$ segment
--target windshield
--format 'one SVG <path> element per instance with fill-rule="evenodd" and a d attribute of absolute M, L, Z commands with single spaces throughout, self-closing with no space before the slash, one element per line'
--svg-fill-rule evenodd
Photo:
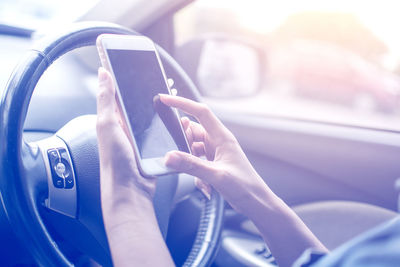
<path fill-rule="evenodd" d="M 333 1 L 311 0 L 296 1 L 292 0 L 198 0 L 175 15 L 175 23 L 176 51 L 190 63 L 188 68 L 193 69 L 200 89 L 208 97 L 205 101 L 215 109 L 247 114 L 314 121 L 400 131 L 400 36 L 397 32 L 397 27 L 400 23 L 399 9 L 400 0 L 337 0 Z M 238 42 L 225 36 L 231 36 L 257 44 L 258 50 L 253 50 L 253 57 L 248 56 L 249 52 L 242 48 L 234 50 L 226 44 Z M 207 41 L 199 53 L 201 56 L 197 63 L 191 59 L 200 38 Z M 222 36 L 229 41 L 218 42 L 210 36 Z M 198 69 L 192 68 L 193 64 L 198 64 Z M 253 69 L 260 70 L 258 75 Z M 258 89 L 256 81 L 261 83 Z M 245 97 L 238 97 L 242 92 Z"/>
<path fill-rule="evenodd" d="M 70 22 L 74 21 L 85 13 L 100 0 L 67 0 L 69 1 L 61 0 L 0 0 L 0 24 L 3 24 L 20 27 L 35 30 L 40 28 L 52 26 L 55 24 Z"/>

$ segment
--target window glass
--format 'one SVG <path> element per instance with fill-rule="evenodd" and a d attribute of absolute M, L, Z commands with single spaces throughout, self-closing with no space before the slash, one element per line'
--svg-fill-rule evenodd
<path fill-rule="evenodd" d="M 71 22 L 75 20 L 86 12 L 98 2 L 98 0 L 67 0 L 0 0 L 0 23 L 9 25 L 22 27 L 35 30 L 35 29 L 52 26 L 56 23 L 60 23 Z"/>
<path fill-rule="evenodd" d="M 215 108 L 221 108 L 227 111 L 254 114 L 261 116 L 274 116 L 400 131 L 400 36 L 397 31 L 400 21 L 398 13 L 400 4 L 397 0 L 387 1 L 340 0 L 332 1 L 313 0 L 295 1 L 243 0 L 198 0 L 179 11 L 175 16 L 176 43 L 177 45 L 176 56 L 200 88 L 207 102 Z M 253 53 L 239 47 L 249 43 Z"/>

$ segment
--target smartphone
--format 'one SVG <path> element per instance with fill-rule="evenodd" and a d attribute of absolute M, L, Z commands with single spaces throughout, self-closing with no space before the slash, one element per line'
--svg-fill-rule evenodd
<path fill-rule="evenodd" d="M 154 43 L 148 37 L 138 36 L 103 34 L 97 38 L 97 46 L 102 65 L 112 74 L 117 93 L 117 99 L 121 113 L 129 133 L 136 157 L 138 168 L 142 175 L 146 177 L 153 177 L 173 173 L 174 171 L 166 167 L 163 160 L 164 156 L 168 151 L 175 150 L 191 153 L 179 116 L 176 110 L 162 103 L 159 98 L 158 93 L 170 94 L 164 70 Z"/>

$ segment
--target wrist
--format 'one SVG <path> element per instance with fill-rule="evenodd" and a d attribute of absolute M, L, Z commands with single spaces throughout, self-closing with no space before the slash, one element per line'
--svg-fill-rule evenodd
<path fill-rule="evenodd" d="M 277 233 L 281 231 L 283 225 L 288 225 L 286 224 L 291 223 L 298 224 L 297 216 L 288 205 L 268 188 L 265 189 L 261 190 L 257 195 L 256 193 L 249 203 L 250 207 L 246 215 L 255 225 L 262 234 L 263 232 L 263 236 L 272 234 Z"/>
<path fill-rule="evenodd" d="M 101 170 L 100 178 L 101 188 L 101 197 L 105 199 L 111 203 L 115 202 L 117 204 L 120 202 L 128 202 L 143 201 L 147 200 L 151 201 L 155 191 L 155 180 L 147 179 L 142 177 L 134 171 L 127 172 L 110 166 L 108 167 L 103 166 Z"/>
<path fill-rule="evenodd" d="M 284 203 L 263 181 L 262 185 L 257 186 L 252 189 L 248 195 L 244 203 L 245 210 L 244 208 L 243 214 L 255 223 L 265 224 L 265 219 L 269 216 L 273 216 L 274 213 L 279 213 L 282 207 L 282 203 Z"/>
<path fill-rule="evenodd" d="M 154 210 L 152 196 L 146 191 L 140 188 L 131 181 L 135 178 L 133 177 L 126 179 L 127 183 L 123 184 L 115 182 L 113 178 L 101 181 L 101 202 L 104 221 L 106 225 L 113 225 L 130 220 L 135 220 L 142 217 L 150 217 L 154 215 Z"/>
<path fill-rule="evenodd" d="M 129 225 L 146 221 L 154 220 L 155 214 L 153 203 L 148 197 L 144 197 L 136 194 L 131 194 L 131 197 L 113 197 L 112 199 L 108 199 L 102 196 L 102 206 L 103 218 L 105 226 L 107 230 L 114 231 L 113 229 L 120 228 L 129 227 Z"/>
<path fill-rule="evenodd" d="M 101 186 L 103 191 L 108 191 L 114 195 L 119 195 L 121 189 L 128 191 L 130 190 L 136 194 L 147 196 L 150 200 L 154 196 L 156 185 L 156 180 L 153 178 L 145 178 L 141 176 L 137 168 L 130 166 L 121 166 L 113 164 L 103 164 L 100 175 Z"/>

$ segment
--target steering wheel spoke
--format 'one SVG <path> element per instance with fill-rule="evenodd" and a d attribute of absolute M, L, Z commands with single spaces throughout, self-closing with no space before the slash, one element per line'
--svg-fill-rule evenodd
<path fill-rule="evenodd" d="M 30 143 L 22 142 L 21 148 L 20 161 L 20 165 L 18 169 L 18 173 L 22 176 L 21 182 L 18 186 L 25 191 L 28 196 L 34 200 L 34 204 L 38 206 L 42 204 L 47 193 L 47 184 L 45 172 L 44 162 L 42 156 L 41 156 L 39 147 L 34 143 Z"/>
<path fill-rule="evenodd" d="M 72 160 L 67 146 L 63 140 L 56 135 L 51 137 L 37 142 L 39 148 L 45 165 L 48 189 L 48 195 L 44 203 L 47 208 L 73 218 L 76 218 L 77 214 L 77 184 Z"/>

